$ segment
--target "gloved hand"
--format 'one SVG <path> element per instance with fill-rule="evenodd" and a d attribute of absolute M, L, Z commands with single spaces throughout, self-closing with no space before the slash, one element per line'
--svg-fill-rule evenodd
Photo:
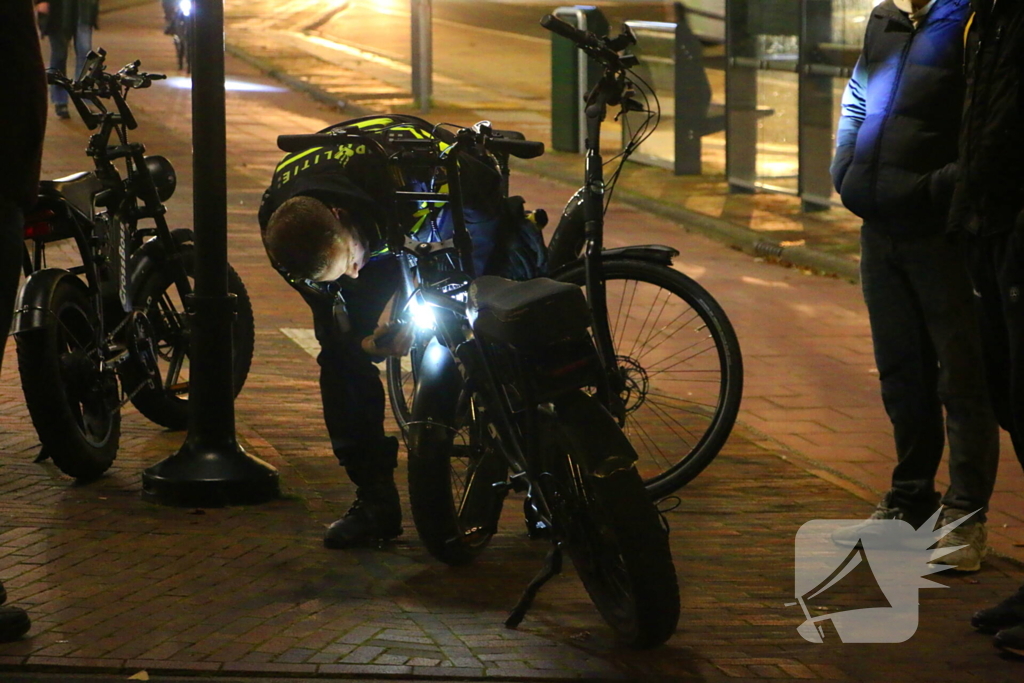
<path fill-rule="evenodd" d="M 390 323 L 377 327 L 372 335 L 363 339 L 360 346 L 366 353 L 376 356 L 403 356 L 409 352 L 414 340 L 415 332 L 412 323 Z"/>

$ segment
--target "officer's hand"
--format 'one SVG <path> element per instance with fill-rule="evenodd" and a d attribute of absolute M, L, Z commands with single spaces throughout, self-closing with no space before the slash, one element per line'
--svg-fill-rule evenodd
<path fill-rule="evenodd" d="M 361 343 L 362 348 L 366 353 L 376 356 L 403 356 L 408 353 L 414 340 L 415 331 L 411 323 L 398 324 L 394 323 L 388 323 L 377 328 L 372 335 L 363 339 Z"/>

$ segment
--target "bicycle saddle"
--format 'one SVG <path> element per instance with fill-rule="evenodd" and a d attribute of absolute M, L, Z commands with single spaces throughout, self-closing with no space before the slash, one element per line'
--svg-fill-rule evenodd
<path fill-rule="evenodd" d="M 485 338 L 523 348 L 536 348 L 567 339 L 579 338 L 591 324 L 590 312 L 581 288 L 577 285 L 559 282 L 546 278 L 517 282 L 494 276 L 483 276 L 474 281 L 470 287 L 467 314 L 475 334 Z"/>
<path fill-rule="evenodd" d="M 93 172 L 82 172 L 50 181 L 44 180 L 39 183 L 40 195 L 46 197 L 62 197 L 87 217 L 92 219 L 94 212 L 94 206 L 93 202 L 95 195 L 103 189 L 102 183 Z"/>

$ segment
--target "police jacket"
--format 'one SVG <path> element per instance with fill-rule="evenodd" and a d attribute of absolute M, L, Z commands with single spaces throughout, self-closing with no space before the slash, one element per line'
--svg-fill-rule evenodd
<path fill-rule="evenodd" d="M 967 86 L 960 139 L 960 164 L 950 221 L 951 227 L 981 234 L 1002 232 L 1024 223 L 1024 95 L 1022 80 L 1024 68 L 1024 4 L 1018 0 L 1000 0 L 993 5 L 993 0 L 972 0 L 972 6 L 975 11 L 966 39 L 966 70 Z"/>
<path fill-rule="evenodd" d="M 970 12 L 969 0 L 938 0 L 917 26 L 890 0 L 886 0 L 873 9 L 867 21 L 863 50 L 844 94 L 832 172 L 833 182 L 845 206 L 872 226 L 894 237 L 917 237 L 944 232 L 956 172 L 957 138 L 960 122 L 960 102 L 963 95 L 963 31 Z"/>
<path fill-rule="evenodd" d="M 334 147 L 319 147 L 287 155 L 276 167 L 270 187 L 264 193 L 258 215 L 261 233 L 265 233 L 271 215 L 284 201 L 297 196 L 311 196 L 332 207 L 344 208 L 353 218 L 356 226 L 373 259 L 386 254 L 389 207 L 394 189 L 446 192 L 444 172 L 427 169 L 399 174 L 384 155 L 391 152 L 385 135 L 418 138 L 438 138 L 443 145 L 454 142 L 454 134 L 416 117 L 403 115 L 364 117 L 343 122 L 319 132 L 324 133 L 343 128 L 358 128 L 381 143 L 385 149 L 383 155 L 374 145 L 347 142 Z M 482 153 L 478 156 L 467 155 L 460 159 L 460 168 L 466 221 L 471 233 L 482 232 L 474 226 L 495 223 L 502 207 L 501 177 L 491 158 Z M 407 234 L 417 234 L 431 227 L 425 224 L 429 212 L 426 206 L 407 202 L 395 208 L 395 216 Z M 308 281 L 296 282 L 286 273 L 281 273 L 293 284 L 331 294 L 333 287 Z M 451 228 L 449 216 L 446 211 L 439 220 L 446 224 L 435 226 L 444 238 L 450 236 Z M 478 241 L 474 234 L 474 252 Z"/>

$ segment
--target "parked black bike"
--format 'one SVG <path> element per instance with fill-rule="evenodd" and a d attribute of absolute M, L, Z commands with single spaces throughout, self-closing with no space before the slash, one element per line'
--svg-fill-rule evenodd
<path fill-rule="evenodd" d="M 347 144 L 377 145 L 396 167 L 438 168 L 434 192 L 395 190 L 389 204 L 389 249 L 403 261 L 403 286 L 393 310 L 394 320 L 415 320 L 428 339 L 416 360 L 416 384 L 408 418 L 409 496 L 417 531 L 432 556 L 455 566 L 473 561 L 496 533 L 504 499 L 510 490 L 523 493 L 529 533 L 549 537 L 553 545 L 543 571 L 535 578 L 505 624 L 512 628 L 520 623 L 541 585 L 559 571 L 564 547 L 597 608 L 622 641 L 637 648 L 661 644 L 675 632 L 679 614 L 679 592 L 665 525 L 643 485 L 634 449 L 614 418 L 594 395 L 608 395 L 607 378 L 590 333 L 594 321 L 581 287 L 540 277 L 519 283 L 493 276 L 474 277 L 471 236 L 465 225 L 459 169 L 460 155 L 472 147 L 492 153 L 504 163 L 509 155 L 531 158 L 543 152 L 543 144 L 522 140 L 519 134 L 494 131 L 484 122 L 458 131 L 453 144 L 441 146 L 436 139 L 388 139 L 392 152 L 354 128 L 329 134 L 280 136 L 279 147 L 288 152 Z M 453 238 L 437 241 L 406 235 L 397 208 L 402 202 L 447 208 L 454 228 Z"/>
<path fill-rule="evenodd" d="M 127 133 L 138 125 L 126 101 L 129 90 L 145 88 L 164 75 L 141 72 L 138 60 L 111 74 L 104 70 L 105 51 L 91 52 L 78 80 L 72 81 L 53 71 L 48 74 L 49 82 L 65 89 L 87 127 L 95 131 L 85 152 L 94 160 L 95 170 L 40 183 L 39 203 L 25 221 L 24 270 L 27 278 L 20 293 L 14 327 L 22 385 L 31 417 L 46 455 L 65 473 L 76 478 L 94 478 L 107 470 L 117 455 L 120 430 L 120 408 L 129 401 L 151 421 L 173 430 L 186 427 L 189 386 L 189 324 L 184 305 L 191 293 L 194 266 L 193 233 L 186 229 L 169 230 L 163 205 L 175 191 L 176 175 L 169 161 L 161 156 L 146 156 L 143 144 L 128 141 Z M 250 301 L 240 277 L 229 267 L 228 286 L 238 305 L 233 327 L 234 343 L 233 375 L 236 394 L 244 384 L 253 354 L 254 326 Z M 64 263 L 67 267 L 48 267 L 47 256 Z M 138 225 L 147 218 L 153 221 L 152 228 Z"/>
<path fill-rule="evenodd" d="M 600 38 L 548 15 L 541 25 L 567 38 L 604 67 L 602 78 L 586 96 L 587 142 L 584 185 L 568 202 L 548 245 L 551 278 L 585 287 L 594 315 L 593 333 L 607 380 L 607 392 L 597 394 L 623 428 L 640 457 L 638 467 L 653 498 L 664 497 L 692 480 L 716 457 L 730 434 L 740 407 L 743 382 L 743 362 L 738 339 L 724 310 L 701 285 L 671 265 L 680 252 L 663 245 L 640 245 L 614 249 L 603 249 L 604 216 L 619 176 L 617 169 L 605 183 L 600 145 L 601 127 L 609 106 L 649 115 L 617 156 L 618 170 L 656 126 L 659 118 L 656 94 L 632 70 L 638 60 L 622 51 L 636 42 L 628 28 L 617 38 Z M 389 395 L 398 424 L 404 431 L 409 420 L 418 367 L 430 335 L 421 334 L 409 357 L 388 360 L 387 373 Z M 501 166 L 507 181 L 508 165 Z"/>

